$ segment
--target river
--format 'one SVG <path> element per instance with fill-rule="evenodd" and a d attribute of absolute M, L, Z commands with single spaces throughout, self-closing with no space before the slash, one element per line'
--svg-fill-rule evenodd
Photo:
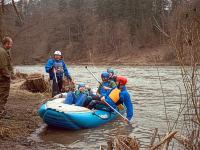
<path fill-rule="evenodd" d="M 179 86 L 183 90 L 181 74 L 180 68 L 175 66 L 162 66 L 158 67 L 152 66 L 112 66 L 116 73 L 116 74 L 124 76 L 128 78 L 127 88 L 131 96 L 132 101 L 134 105 L 134 116 L 132 120 L 130 125 L 127 125 L 119 119 L 116 120 L 96 128 L 82 130 L 76 131 L 69 131 L 57 128 L 45 127 L 42 132 L 39 136 L 41 140 L 45 142 L 57 144 L 63 148 L 72 149 L 98 149 L 100 145 L 106 145 L 106 143 L 109 138 L 119 134 L 134 136 L 139 140 L 142 146 L 148 145 L 150 141 L 149 137 L 151 134 L 154 128 L 158 128 L 160 133 L 164 133 L 167 132 L 167 127 L 164 103 L 164 99 L 166 103 L 168 117 L 169 117 L 171 122 L 176 119 L 181 102 Z M 83 82 L 87 84 L 92 88 L 96 88 L 98 84 L 92 76 L 85 68 L 85 66 L 78 66 L 70 65 L 68 69 L 70 73 L 77 83 Z M 15 71 L 26 73 L 31 73 L 35 72 L 44 73 L 47 75 L 44 70 L 43 66 L 38 65 L 36 66 L 16 66 Z M 101 72 L 106 70 L 110 66 L 88 66 L 89 69 L 100 79 Z"/>

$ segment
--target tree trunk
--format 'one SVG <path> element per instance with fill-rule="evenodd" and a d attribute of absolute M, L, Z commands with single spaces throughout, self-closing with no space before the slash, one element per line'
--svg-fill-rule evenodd
<path fill-rule="evenodd" d="M 48 85 L 48 84 L 44 79 L 44 75 L 38 74 L 33 74 L 29 75 L 26 79 L 26 81 L 22 84 L 21 88 L 27 90 L 31 92 L 47 92 L 49 90 Z"/>

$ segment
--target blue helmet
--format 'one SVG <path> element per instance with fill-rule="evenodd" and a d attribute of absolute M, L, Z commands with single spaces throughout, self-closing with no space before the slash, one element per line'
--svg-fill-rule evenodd
<path fill-rule="evenodd" d="M 114 76 L 114 70 L 112 68 L 108 68 L 107 71 L 108 73 L 112 73 Z"/>
<path fill-rule="evenodd" d="M 81 87 L 85 87 L 85 84 L 81 83 L 78 85 L 78 89 Z"/>
<path fill-rule="evenodd" d="M 108 72 L 104 72 L 101 74 L 101 78 L 108 79 L 109 79 L 109 73 Z"/>

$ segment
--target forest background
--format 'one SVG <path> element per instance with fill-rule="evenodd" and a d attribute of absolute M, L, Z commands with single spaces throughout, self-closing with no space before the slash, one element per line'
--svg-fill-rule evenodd
<path fill-rule="evenodd" d="M 186 23 L 192 17 L 197 16 L 196 18 L 200 23 L 200 9 L 200 2 L 193 0 L 20 0 L 15 3 L 18 11 L 17 15 L 12 5 L 3 0 L 1 1 L 0 30 L 0 34 L 1 38 L 6 35 L 12 36 L 14 42 L 14 46 L 12 52 L 14 64 L 36 64 L 46 62 L 47 58 L 51 56 L 54 50 L 60 50 L 64 53 L 64 58 L 67 63 L 89 63 L 104 64 L 108 63 L 117 64 L 132 64 L 141 65 L 154 64 L 154 58 L 156 57 L 157 63 L 168 65 L 177 65 L 176 50 L 170 43 L 173 37 L 181 39 L 181 34 L 176 31 L 181 23 Z M 191 45 L 193 40 L 188 37 L 184 42 L 186 46 Z M 6 2 L 6 6 L 1 4 Z M 184 40 L 179 40 L 181 42 Z"/>

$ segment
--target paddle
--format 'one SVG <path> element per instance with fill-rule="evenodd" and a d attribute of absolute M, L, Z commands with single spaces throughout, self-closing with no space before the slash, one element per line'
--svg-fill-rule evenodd
<path fill-rule="evenodd" d="M 128 123 L 129 123 L 131 122 L 120 113 L 118 112 L 120 111 L 118 111 L 112 107 L 109 103 L 106 102 L 106 100 L 103 100 L 108 106 L 118 114 Z"/>
<path fill-rule="evenodd" d="M 59 91 L 58 80 L 56 74 L 56 70 L 57 69 L 53 68 L 53 71 L 56 83 L 56 88 L 57 86 L 56 90 L 57 90 L 56 92 L 58 95 Z M 53 89 L 52 88 L 52 90 L 53 90 Z"/>
<path fill-rule="evenodd" d="M 88 70 L 96 80 L 101 86 L 102 84 L 101 83 L 96 77 L 88 68 L 89 67 L 85 66 L 86 70 Z"/>
<path fill-rule="evenodd" d="M 53 72 L 54 74 L 55 80 L 58 86 L 58 82 L 56 74 L 56 70 L 57 69 L 53 68 Z"/>
<path fill-rule="evenodd" d="M 105 98 L 103 101 L 114 111 L 119 115 L 128 123 L 130 123 L 130 121 L 126 118 L 118 111 L 105 101 Z M 96 77 L 87 67 L 86 65 L 85 67 L 92 75 L 98 82 L 102 87 L 103 85 L 102 84 Z"/>

